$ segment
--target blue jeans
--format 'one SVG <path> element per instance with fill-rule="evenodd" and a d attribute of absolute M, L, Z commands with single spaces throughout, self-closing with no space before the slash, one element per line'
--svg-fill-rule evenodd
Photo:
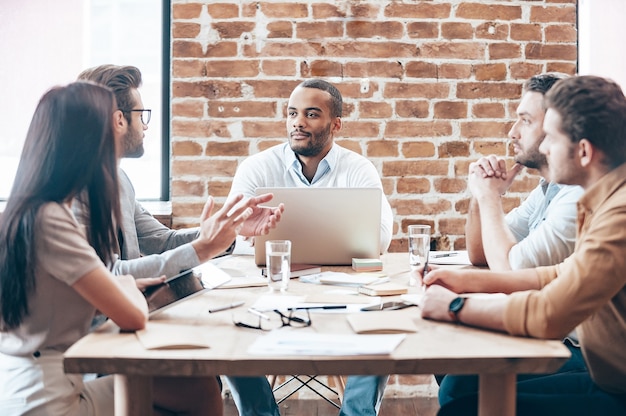
<path fill-rule="evenodd" d="M 280 416 L 279 410 L 277 405 L 270 385 L 266 377 L 262 376 L 246 377 L 241 376 L 237 377 L 225 376 L 226 381 L 229 386 L 235 404 L 239 412 L 240 416 Z"/>
<path fill-rule="evenodd" d="M 225 376 L 236 406 L 241 416 L 280 416 L 279 410 L 274 398 L 272 390 L 266 377 L 239 377 Z M 388 377 L 389 376 L 348 376 L 342 404 L 339 416 L 376 416 L 380 407 Z"/>
<path fill-rule="evenodd" d="M 347 380 L 339 416 L 377 416 L 383 398 L 384 392 L 389 376 L 349 376 Z"/>
<path fill-rule="evenodd" d="M 566 342 L 566 346 L 570 349 L 572 356 L 556 373 L 535 375 L 518 375 L 517 380 L 517 388 L 516 409 L 517 415 L 528 415 L 551 416 L 559 414 L 567 414 L 568 416 L 597 414 L 608 415 L 626 415 L 626 395 L 617 395 L 608 393 L 600 389 L 592 380 L 589 374 L 580 349 Z M 442 416 L 455 415 L 477 415 L 478 403 L 478 376 L 468 376 L 446 375 L 441 382 L 439 393 L 439 400 L 441 407 L 438 415 Z"/>

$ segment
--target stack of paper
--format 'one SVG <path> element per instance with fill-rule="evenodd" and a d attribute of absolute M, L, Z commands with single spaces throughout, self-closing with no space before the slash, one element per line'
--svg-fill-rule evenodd
<path fill-rule="evenodd" d="M 379 259 L 357 258 L 352 258 L 352 269 L 358 272 L 364 272 L 383 271 L 383 266 L 382 261 Z"/>

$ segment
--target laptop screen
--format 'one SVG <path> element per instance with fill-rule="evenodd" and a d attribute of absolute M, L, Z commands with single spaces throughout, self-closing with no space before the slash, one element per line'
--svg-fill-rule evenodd
<path fill-rule="evenodd" d="M 284 202 L 285 210 L 280 222 L 268 235 L 255 237 L 255 261 L 257 265 L 265 265 L 265 241 L 273 239 L 287 239 L 292 241 L 291 262 L 324 265 L 351 265 L 353 257 L 364 258 L 379 258 L 380 253 L 381 204 L 382 192 L 379 188 L 260 188 L 256 189 L 256 194 L 273 193 L 275 197 L 268 203 L 274 206 Z"/>

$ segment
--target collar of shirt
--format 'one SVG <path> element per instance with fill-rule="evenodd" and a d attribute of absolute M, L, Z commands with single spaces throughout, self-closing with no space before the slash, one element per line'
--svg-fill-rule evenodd
<path fill-rule="evenodd" d="M 540 185 L 548 205 L 555 196 L 556 196 L 563 186 L 559 184 L 546 181 L 543 177 L 540 180 Z"/>
<path fill-rule="evenodd" d="M 301 182 L 306 185 L 313 185 L 324 177 L 326 174 L 334 169 L 336 165 L 338 156 L 336 148 L 337 145 L 333 143 L 333 145 L 327 155 L 320 161 L 313 179 L 310 183 L 304 175 L 302 171 L 302 166 L 295 153 L 291 149 L 288 143 L 286 143 L 284 149 L 284 154 L 285 168 L 294 172 Z"/>
<path fill-rule="evenodd" d="M 599 180 L 585 191 L 585 192 L 578 202 L 579 210 L 579 214 L 581 209 L 591 213 L 595 212 L 599 206 L 603 204 L 610 196 L 620 188 L 621 188 L 626 180 L 626 163 L 625 163 L 608 172 Z"/>

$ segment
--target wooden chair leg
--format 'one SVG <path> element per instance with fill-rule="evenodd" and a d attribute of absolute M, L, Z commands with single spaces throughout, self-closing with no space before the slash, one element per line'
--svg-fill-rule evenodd
<path fill-rule="evenodd" d="M 345 388 L 345 383 L 342 377 L 343 376 L 332 376 L 335 384 L 340 404 L 341 402 L 342 404 Z"/>
<path fill-rule="evenodd" d="M 277 376 L 275 375 L 269 375 L 265 376 L 267 377 L 269 383 L 272 390 L 273 390 L 276 382 Z"/>

